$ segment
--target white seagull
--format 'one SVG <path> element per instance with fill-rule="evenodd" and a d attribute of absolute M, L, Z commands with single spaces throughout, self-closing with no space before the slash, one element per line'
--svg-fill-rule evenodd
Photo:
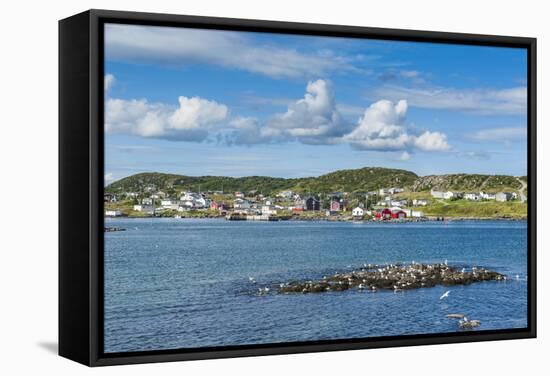
<path fill-rule="evenodd" d="M 439 299 L 442 300 L 446 298 L 448 298 L 449 294 L 450 294 L 450 290 L 448 290 L 442 295 L 441 295 Z"/>

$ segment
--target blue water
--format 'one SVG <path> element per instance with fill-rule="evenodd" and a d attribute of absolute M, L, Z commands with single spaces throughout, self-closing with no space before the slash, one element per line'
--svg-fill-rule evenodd
<path fill-rule="evenodd" d="M 123 227 L 128 231 L 105 233 L 105 352 L 119 352 L 235 345 L 450 332 L 459 331 L 457 321 L 444 316 L 449 313 L 464 313 L 471 319 L 481 320 L 480 330 L 518 328 L 527 327 L 527 222 L 497 221 L 434 222 L 398 224 L 331 222 L 252 222 L 209 219 L 108 219 L 106 225 Z M 353 290 L 315 294 L 277 294 L 273 292 L 280 283 L 298 279 L 316 279 L 326 275 L 358 268 L 364 263 L 442 262 L 446 259 L 450 265 L 483 266 L 511 276 L 511 280 L 504 282 L 484 282 L 465 286 L 424 288 L 397 293 L 386 291 L 372 293 Z M 271 286 L 270 294 L 257 296 L 258 287 Z M 439 296 L 450 289 L 449 298 L 441 301 Z M 256 284 L 249 282 L 250 276 L 255 278 Z"/>

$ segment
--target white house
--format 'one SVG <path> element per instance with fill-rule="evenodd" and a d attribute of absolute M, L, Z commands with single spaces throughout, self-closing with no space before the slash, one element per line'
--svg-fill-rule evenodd
<path fill-rule="evenodd" d="M 447 191 L 448 192 L 444 192 L 443 198 L 446 199 L 458 198 L 462 198 L 463 197 L 463 193 L 459 192 Z"/>
<path fill-rule="evenodd" d="M 118 217 L 122 215 L 121 211 L 119 210 L 106 210 L 105 212 L 105 216 L 108 217 Z"/>
<path fill-rule="evenodd" d="M 268 205 L 264 205 L 261 207 L 261 211 L 262 215 L 273 215 L 277 214 L 277 210 L 274 206 Z"/>
<path fill-rule="evenodd" d="M 181 201 L 178 209 L 179 211 L 188 210 L 194 208 L 194 202 L 191 200 L 187 200 L 185 201 Z"/>
<path fill-rule="evenodd" d="M 359 207 L 357 207 L 352 210 L 352 215 L 355 217 L 363 217 L 364 215 L 364 209 Z"/>
<path fill-rule="evenodd" d="M 153 207 L 150 205 L 144 205 L 140 204 L 138 205 L 134 205 L 133 208 L 134 211 L 149 213 L 152 213 L 153 211 Z"/>
<path fill-rule="evenodd" d="M 161 200 L 161 204 L 162 208 L 172 210 L 179 210 L 180 205 L 176 200 L 164 199 L 165 200 Z"/>
<path fill-rule="evenodd" d="M 386 191 L 390 194 L 395 194 L 403 192 L 404 190 L 403 188 L 393 187 L 391 188 L 390 188 Z"/>
<path fill-rule="evenodd" d="M 181 201 L 179 205 L 185 208 L 197 208 L 195 209 L 205 208 L 209 207 L 210 203 L 209 200 L 205 199 L 201 194 L 196 193 L 186 191 L 188 192 L 183 192 L 180 198 Z M 173 204 L 177 204 L 174 201 Z"/>
<path fill-rule="evenodd" d="M 233 205 L 235 209 L 250 209 L 251 206 L 249 201 L 248 203 L 248 201 L 241 198 L 237 198 L 236 200 L 235 198 Z"/>
<path fill-rule="evenodd" d="M 464 199 L 468 200 L 477 201 L 481 200 L 481 196 L 479 194 L 475 193 L 465 193 L 464 195 Z"/>
<path fill-rule="evenodd" d="M 237 198 L 243 198 L 246 196 L 243 193 L 238 191 L 239 192 L 235 192 L 234 195 Z"/>
<path fill-rule="evenodd" d="M 201 196 L 195 200 L 195 206 L 198 208 L 204 208 L 209 207 L 210 203 L 209 200 L 205 199 L 205 198 Z"/>
<path fill-rule="evenodd" d="M 445 192 L 444 197 L 445 199 L 458 198 L 459 196 L 459 194 L 455 192 L 450 191 L 446 191 L 448 192 Z"/>
<path fill-rule="evenodd" d="M 497 194 L 493 193 L 480 192 L 480 195 L 482 199 L 489 200 L 494 200 L 496 199 L 496 195 Z"/>
<path fill-rule="evenodd" d="M 406 206 L 407 204 L 407 200 L 392 200 L 390 203 L 391 206 L 398 207 Z"/>
<path fill-rule="evenodd" d="M 435 198 L 443 199 L 445 195 L 446 192 L 434 190 L 435 189 L 431 189 L 431 196 Z"/>
<path fill-rule="evenodd" d="M 444 191 L 439 191 L 432 189 L 431 192 L 432 197 L 442 199 L 460 198 L 464 197 L 462 192 Z"/>
<path fill-rule="evenodd" d="M 109 193 L 105 193 L 104 196 L 104 202 L 117 202 L 117 197 L 113 194 Z"/>
<path fill-rule="evenodd" d="M 142 202 L 143 205 L 148 205 L 146 206 L 153 205 L 153 199 L 151 198 L 143 198 L 141 202 Z"/>
<path fill-rule="evenodd" d="M 178 203 L 174 201 L 169 199 L 164 199 L 162 200 L 161 201 L 161 206 L 166 207 L 168 207 L 176 204 Z"/>
<path fill-rule="evenodd" d="M 421 211 L 409 210 L 407 214 L 411 217 L 414 218 L 420 218 L 424 217 L 424 213 Z"/>
<path fill-rule="evenodd" d="M 498 192 L 495 196 L 496 201 L 501 202 L 505 202 L 511 200 L 513 196 L 512 197 L 512 193 L 506 192 Z"/>
<path fill-rule="evenodd" d="M 428 201 L 424 199 L 413 199 L 412 204 L 413 202 L 413 206 L 426 206 L 428 205 Z"/>

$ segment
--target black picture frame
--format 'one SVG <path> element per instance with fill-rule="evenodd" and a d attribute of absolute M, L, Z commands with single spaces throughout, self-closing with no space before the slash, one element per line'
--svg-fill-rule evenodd
<path fill-rule="evenodd" d="M 99 10 L 90 10 L 59 21 L 59 355 L 91 366 L 282 354 L 482 341 L 528 338 L 536 338 L 536 76 L 536 39 L 532 38 L 344 26 L 176 15 Z M 198 28 L 357 38 L 525 48 L 528 56 L 528 195 L 528 326 L 524 329 L 495 330 L 357 339 L 205 348 L 189 350 L 167 350 L 125 353 L 103 353 L 103 342 L 103 124 L 103 26 L 105 22 L 114 23 L 172 26 Z M 89 205 L 82 207 L 83 196 L 87 199 Z"/>

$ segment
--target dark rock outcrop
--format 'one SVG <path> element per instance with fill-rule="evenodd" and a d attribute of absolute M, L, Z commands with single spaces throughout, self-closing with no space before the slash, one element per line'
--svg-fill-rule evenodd
<path fill-rule="evenodd" d="M 428 264 L 413 263 L 409 264 L 366 265 L 358 270 L 341 274 L 339 273 L 326 277 L 318 281 L 295 281 L 279 286 L 279 293 L 316 293 L 332 291 L 342 291 L 354 288 L 367 291 L 375 291 L 379 289 L 401 291 L 410 289 L 425 288 L 441 285 L 447 286 L 458 285 L 466 285 L 477 282 L 488 281 L 499 281 L 506 280 L 506 276 L 494 271 L 483 268 L 457 268 L 449 266 L 444 263 L 438 264 Z"/>

